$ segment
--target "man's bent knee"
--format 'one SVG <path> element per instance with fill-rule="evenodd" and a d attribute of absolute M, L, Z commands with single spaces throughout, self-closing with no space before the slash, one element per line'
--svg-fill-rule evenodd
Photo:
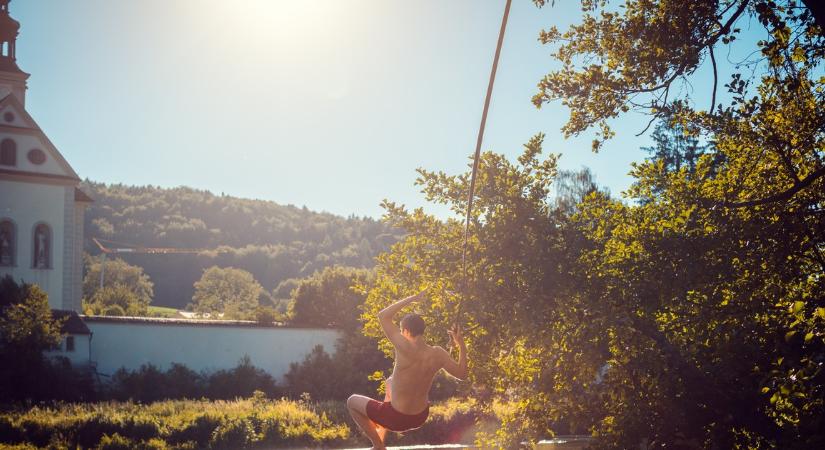
<path fill-rule="evenodd" d="M 356 394 L 352 394 L 347 400 L 347 405 L 348 409 L 364 414 L 366 413 L 366 405 L 370 399 L 364 396 Z"/>

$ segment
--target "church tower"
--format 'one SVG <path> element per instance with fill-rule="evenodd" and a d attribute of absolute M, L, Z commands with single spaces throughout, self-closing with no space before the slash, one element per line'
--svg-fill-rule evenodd
<path fill-rule="evenodd" d="M 9 4 L 11 0 L 0 0 L 0 98 L 6 97 L 10 93 L 16 97 L 21 104 L 25 105 L 25 96 L 29 75 L 21 70 L 18 66 L 16 60 L 16 42 L 20 27 L 20 23 L 13 19 L 9 13 Z"/>
<path fill-rule="evenodd" d="M 20 24 L 9 15 L 9 0 L 0 0 L 0 278 L 8 276 L 15 280 L 39 285 L 48 294 L 50 306 L 57 310 L 79 311 L 81 307 L 83 230 L 85 210 L 92 200 L 79 189 L 81 179 L 24 107 L 28 75 L 17 66 L 16 47 Z"/>

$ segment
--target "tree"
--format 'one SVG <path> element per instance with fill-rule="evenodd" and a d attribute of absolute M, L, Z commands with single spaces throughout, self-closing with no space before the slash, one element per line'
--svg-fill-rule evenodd
<path fill-rule="evenodd" d="M 291 325 L 326 327 L 337 327 L 342 333 L 331 356 L 319 346 L 299 364 L 292 364 L 286 378 L 289 391 L 296 396 L 306 391 L 318 399 L 344 399 L 355 392 L 369 392 L 375 389 L 374 375 L 387 369 L 390 365 L 383 353 L 376 348 L 374 339 L 364 336 L 360 318 L 366 297 L 364 290 L 372 278 L 370 271 L 346 267 L 337 266 L 324 269 L 298 282 L 297 287 L 292 290 L 293 298 L 290 307 Z M 317 379 L 336 379 L 334 384 L 324 383 L 316 384 Z"/>
<path fill-rule="evenodd" d="M 105 263 L 104 284 L 100 290 L 101 261 L 86 254 L 85 258 L 86 268 L 83 285 L 84 301 L 84 310 L 91 314 L 114 315 L 126 315 L 145 316 L 148 312 L 148 308 L 153 298 L 153 283 L 140 266 L 132 265 L 120 258 L 107 259 Z"/>
<path fill-rule="evenodd" d="M 599 186 L 597 185 L 593 174 L 588 168 L 584 168 L 578 171 L 571 171 L 565 170 L 559 171 L 554 180 L 555 202 L 555 209 L 558 211 L 568 215 L 574 214 L 577 210 L 578 205 L 590 194 L 599 190 Z"/>
<path fill-rule="evenodd" d="M 807 218 L 814 205 L 801 212 L 787 212 L 779 203 L 757 209 L 700 208 L 688 186 L 692 175 L 688 169 L 668 170 L 656 156 L 636 167 L 637 182 L 629 193 L 640 202 L 626 204 L 580 182 L 580 202 L 572 209 L 548 196 L 557 176 L 554 156 L 540 160 L 541 136 L 535 137 L 515 164 L 491 152 L 482 155 L 469 250 L 466 285 L 461 268 L 462 224 L 456 220 L 440 220 L 419 209 L 410 211 L 387 201 L 386 220 L 409 233 L 390 252 L 380 255 L 365 307 L 366 332 L 375 338 L 382 335 L 374 314 L 394 299 L 428 286 L 429 301 L 419 306 L 426 318 L 431 339 L 457 319 L 466 326 L 473 382 L 516 405 L 515 413 L 489 445 L 513 446 L 518 440 L 551 434 L 592 433 L 599 437 L 595 448 L 676 447 L 742 447 L 813 448 L 823 445 L 823 372 L 817 368 L 825 359 L 825 289 L 822 265 L 809 235 L 823 236 L 823 225 Z M 467 173 L 454 176 L 421 170 L 418 182 L 429 201 L 447 204 L 459 214 L 466 208 Z M 685 147 L 664 137 L 663 156 Z"/>
<path fill-rule="evenodd" d="M 415 306 L 428 322 L 427 337 L 431 342 L 442 342 L 445 330 L 458 320 L 464 325 L 468 342 L 471 381 L 502 397 L 511 396 L 517 406 L 538 414 L 549 391 L 548 387 L 536 384 L 543 367 L 542 355 L 552 355 L 553 324 L 557 321 L 554 308 L 566 306 L 569 293 L 576 290 L 569 285 L 570 258 L 565 252 L 560 218 L 565 216 L 554 212 L 549 188 L 557 172 L 557 155 L 540 158 L 543 136 L 539 135 L 530 140 L 516 164 L 493 152 L 484 152 L 479 163 L 477 194 L 470 220 L 472 230 L 468 244 L 467 280 L 461 271 L 463 224 L 457 219 L 440 220 L 421 209 L 408 210 L 391 202 L 384 202 L 387 223 L 407 231 L 407 236 L 387 253 L 380 255 L 364 309 L 365 332 L 376 339 L 383 337 L 375 314 L 394 300 L 427 287 L 428 300 Z M 454 175 L 420 170 L 417 182 L 429 201 L 447 205 L 458 215 L 465 211 L 469 174 Z M 527 434 L 513 432 L 514 441 L 500 445 L 507 446 L 536 433 Z M 381 347 L 389 356 L 393 348 L 382 338 Z M 546 410 L 542 410 L 542 431 L 547 430 Z"/>
<path fill-rule="evenodd" d="M 200 314 L 222 314 L 224 319 L 255 320 L 256 311 L 260 304 L 259 299 L 264 292 L 262 287 L 249 272 L 231 267 L 225 268 L 213 266 L 204 271 L 203 275 L 194 285 L 195 291 L 190 308 Z"/>
<path fill-rule="evenodd" d="M 290 306 L 289 315 L 293 324 L 303 326 L 334 327 L 349 331 L 360 329 L 360 308 L 364 301 L 364 295 L 356 290 L 357 286 L 366 284 L 370 271 L 338 266 L 326 268 L 301 281 L 292 292 L 292 300 Z"/>
<path fill-rule="evenodd" d="M 714 177 L 703 177 L 702 201 L 709 206 L 744 207 L 776 202 L 789 203 L 802 191 L 822 190 L 825 173 L 822 130 L 825 126 L 825 80 L 819 75 L 825 48 L 823 8 L 813 0 L 804 1 L 804 8 L 795 0 L 731 0 L 690 2 L 632 1 L 618 9 L 608 1 L 588 1 L 582 2 L 583 22 L 563 33 L 554 27 L 540 33 L 541 42 L 556 46 L 555 57 L 563 67 L 550 73 L 539 84 L 539 91 L 532 99 L 537 106 L 559 99 L 572 111 L 563 131 L 568 135 L 576 135 L 594 126 L 600 129 L 592 148 L 597 149 L 614 134 L 607 122 L 632 109 L 651 115 L 651 123 L 660 118 L 682 128 L 689 135 L 706 135 L 717 143 L 696 163 L 699 174 L 713 173 Z M 739 54 L 732 49 L 734 42 L 742 40 L 742 28 L 762 27 L 767 37 L 751 44 L 753 52 L 731 64 L 726 96 L 717 95 L 720 70 L 715 53 Z M 710 60 L 713 78 L 707 109 L 699 108 L 692 90 L 682 89 L 698 76 L 700 65 Z M 757 167 L 746 162 L 760 161 Z M 544 0 L 534 1 L 542 7 Z"/>
<path fill-rule="evenodd" d="M 49 366 L 42 353 L 60 344 L 62 336 L 60 330 L 62 323 L 53 318 L 46 293 L 36 285 L 15 283 L 9 275 L 0 280 L 0 336 L 0 359 L 6 362 L 0 368 L 0 399 L 6 401 L 37 397 L 39 393 L 37 388 L 38 378 L 48 372 Z"/>
<path fill-rule="evenodd" d="M 110 286 L 106 286 L 102 289 L 97 289 L 92 297 L 83 303 L 83 309 L 85 314 L 93 315 L 114 316 L 148 316 L 148 303 L 143 302 L 136 294 L 133 289 L 121 284 L 117 283 Z"/>
<path fill-rule="evenodd" d="M 597 428 L 628 445 L 645 433 L 657 443 L 675 443 L 678 438 L 724 446 L 810 448 L 822 445 L 823 374 L 819 367 L 823 360 L 825 243 L 825 112 L 825 79 L 821 75 L 825 24 L 821 2 L 735 0 L 719 2 L 626 2 L 621 9 L 608 2 L 583 2 L 583 22 L 561 34 L 555 27 L 541 34 L 541 41 L 557 46 L 555 56 L 563 65 L 540 82 L 536 106 L 560 98 L 572 111 L 564 130 L 569 136 L 595 126 L 601 130 L 593 148 L 613 134 L 607 122 L 635 108 L 689 139 L 712 143 L 697 153 L 695 145 L 681 146 L 676 135 L 653 134 L 658 142 L 653 156 L 633 169 L 637 181 L 628 194 L 642 204 L 636 208 L 594 197 L 580 206 L 577 228 L 594 249 L 585 254 L 588 265 L 580 268 L 596 304 L 587 302 L 588 312 L 605 310 L 605 319 L 586 322 L 610 330 L 629 352 L 609 364 L 617 382 L 609 392 L 613 399 L 634 395 L 617 384 L 667 381 L 651 410 L 661 417 L 666 403 L 679 404 L 679 395 L 701 393 L 690 406 L 690 417 L 658 428 L 633 420 L 627 411 L 616 411 L 617 402 L 607 402 L 604 414 L 613 422 Z M 716 54 L 736 54 L 732 43 L 746 39 L 741 30 L 762 27 L 765 38 L 743 42 L 754 50 L 725 68 L 730 74 L 723 93 L 717 93 L 722 68 Z M 712 81 L 703 98 L 681 88 L 698 78 L 700 65 L 710 63 Z M 609 321 L 608 317 L 624 317 L 625 325 Z M 686 167 L 674 161 L 696 161 Z"/>

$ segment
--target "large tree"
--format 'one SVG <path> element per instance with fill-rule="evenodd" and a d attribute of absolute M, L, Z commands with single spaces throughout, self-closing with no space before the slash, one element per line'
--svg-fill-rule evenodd
<path fill-rule="evenodd" d="M 393 246 L 390 252 L 380 255 L 364 312 L 365 330 L 370 336 L 383 337 L 375 313 L 392 301 L 426 287 L 429 300 L 415 306 L 428 323 L 427 336 L 431 342 L 444 342 L 446 330 L 458 319 L 467 327 L 471 378 L 476 384 L 486 386 L 491 392 L 520 401 L 522 406 L 535 405 L 543 398 L 543 389 L 534 384 L 542 352 L 551 349 L 549 335 L 555 315 L 549 309 L 562 303 L 569 286 L 563 240 L 559 221 L 550 197 L 550 185 L 556 173 L 556 156 L 540 158 L 542 136 L 537 136 L 527 144 L 517 163 L 512 163 L 502 156 L 494 153 L 483 153 L 479 167 L 477 196 L 471 218 L 473 229 L 470 240 L 466 280 L 461 266 L 463 225 L 458 219 L 440 220 L 421 209 L 410 210 L 391 202 L 385 202 L 387 222 L 408 232 L 407 237 Z M 430 202 L 448 204 L 458 215 L 465 211 L 469 174 L 453 175 L 421 170 L 418 182 Z M 391 355 L 391 345 L 383 339 L 380 346 Z M 519 433 L 519 440 L 527 435 Z"/>
<path fill-rule="evenodd" d="M 195 292 L 190 307 L 193 311 L 201 314 L 220 315 L 225 319 L 254 320 L 264 291 L 262 287 L 249 272 L 232 267 L 224 268 L 213 266 L 204 271 L 202 277 L 194 284 Z"/>
<path fill-rule="evenodd" d="M 326 327 L 335 327 L 351 332 L 360 329 L 359 319 L 361 306 L 364 301 L 364 294 L 355 289 L 359 286 L 365 284 L 369 276 L 369 270 L 336 266 L 326 268 L 299 282 L 292 292 L 292 299 L 290 304 L 289 313 L 291 322 L 296 325 Z"/>
<path fill-rule="evenodd" d="M 131 315 L 142 316 L 148 314 L 148 308 L 153 298 L 153 284 L 149 277 L 140 266 L 130 264 L 121 258 L 114 258 L 103 260 L 85 255 L 86 266 L 83 287 L 84 299 L 83 303 L 84 311 L 90 314 L 113 315 Z M 104 263 L 103 285 L 101 290 L 101 271 Z"/>
<path fill-rule="evenodd" d="M 53 318 L 46 293 L 36 285 L 23 283 L 18 285 L 9 275 L 0 279 L 0 359 L 5 362 L 0 366 L 0 401 L 4 402 L 22 400 L 28 398 L 41 398 L 50 391 L 47 385 L 53 379 L 44 379 L 51 375 L 48 362 L 43 353 L 59 345 L 62 337 L 60 330 L 62 322 Z"/>
<path fill-rule="evenodd" d="M 624 317 L 627 325 L 615 327 L 616 336 L 635 334 L 657 350 L 659 361 L 648 360 L 623 377 L 671 381 L 669 402 L 688 386 L 701 387 L 687 424 L 651 429 L 640 421 L 632 425 L 659 444 L 675 442 L 677 432 L 702 446 L 712 442 L 807 448 L 822 445 L 822 430 L 825 299 L 822 294 L 825 266 L 825 78 L 821 75 L 825 47 L 823 5 L 815 1 L 734 0 L 685 2 L 631 1 L 621 5 L 607 1 L 582 2 L 583 22 L 563 32 L 551 27 L 539 39 L 555 47 L 562 68 L 547 75 L 540 83 L 535 105 L 559 99 L 572 111 L 564 130 L 569 136 L 597 126 L 600 130 L 594 149 L 613 134 L 608 124 L 630 110 L 647 114 L 690 139 L 706 140 L 710 145 L 681 147 L 673 135 L 661 150 L 633 169 L 637 182 L 628 194 L 643 205 L 636 208 L 598 198 L 585 203 L 576 220 L 583 235 L 595 246 L 582 268 L 597 303 L 587 306 L 592 313 L 607 303 L 606 317 Z M 599 428 L 617 434 L 631 428 L 607 402 L 605 415 L 615 422 Z M 694 163 L 680 167 L 672 162 L 688 159 Z"/>

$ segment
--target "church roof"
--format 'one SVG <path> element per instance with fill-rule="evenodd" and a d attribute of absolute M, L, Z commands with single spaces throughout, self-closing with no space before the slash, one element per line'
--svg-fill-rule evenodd
<path fill-rule="evenodd" d="M 52 315 L 54 319 L 66 319 L 61 328 L 61 333 L 77 335 L 90 335 L 91 331 L 80 317 L 76 311 L 68 310 L 52 309 Z"/>
<path fill-rule="evenodd" d="M 256 321 L 240 320 L 221 320 L 199 319 L 168 318 L 154 317 L 112 316 L 83 315 L 82 319 L 87 322 L 92 323 L 126 323 L 144 325 L 192 326 L 207 327 L 229 327 L 252 328 L 323 328 L 321 327 L 310 327 L 285 325 L 278 322 L 268 323 L 261 323 Z"/>
<path fill-rule="evenodd" d="M 74 198 L 76 202 L 86 202 L 90 203 L 95 201 L 94 200 L 84 192 L 78 188 L 75 188 L 75 196 Z"/>
<path fill-rule="evenodd" d="M 23 105 L 14 94 L 9 93 L 4 98 L 0 99 L 0 109 L 7 107 L 12 107 L 16 114 L 23 118 L 26 126 L 10 126 L 0 125 L 0 130 L 8 132 L 16 132 L 33 134 L 39 138 L 43 144 L 45 149 L 58 164 L 61 168 L 63 173 L 59 174 L 37 173 L 31 173 L 15 170 L 16 173 L 22 176 L 32 175 L 33 176 L 45 176 L 53 178 L 60 178 L 79 182 L 80 178 L 71 166 L 48 137 L 34 120 L 28 113 Z"/>

